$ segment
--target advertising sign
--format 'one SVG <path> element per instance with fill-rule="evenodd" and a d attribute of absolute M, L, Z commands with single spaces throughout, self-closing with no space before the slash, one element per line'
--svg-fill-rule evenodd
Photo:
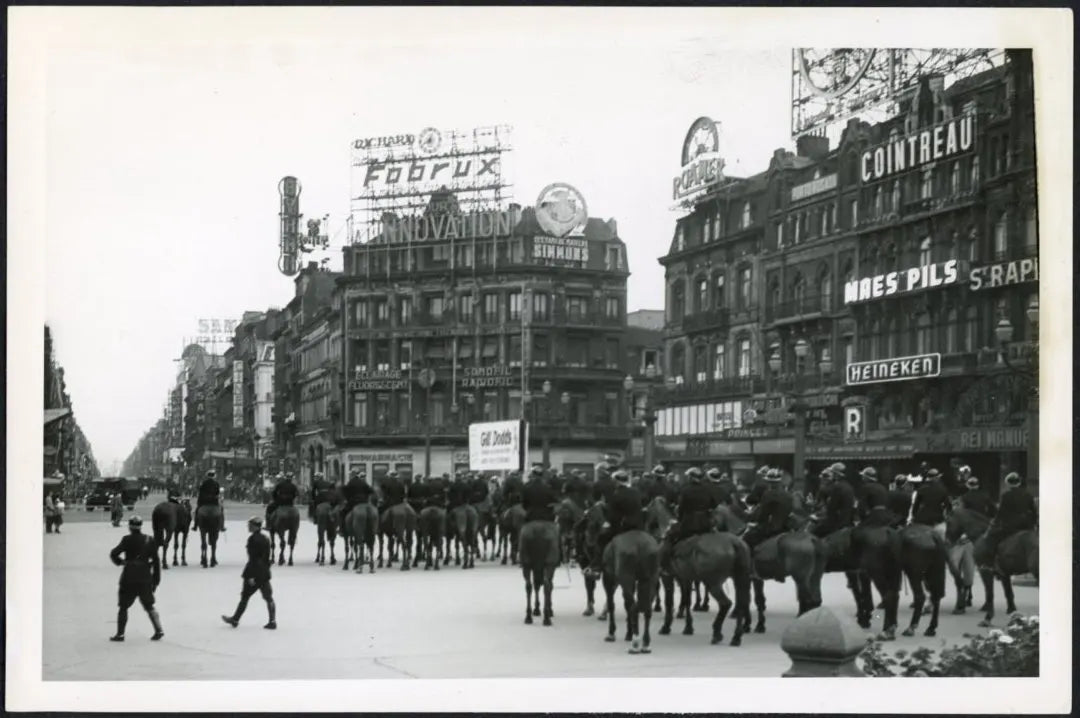
<path fill-rule="evenodd" d="M 796 202 L 811 196 L 830 190 L 835 189 L 837 185 L 837 176 L 836 173 L 819 177 L 811 181 L 795 186 L 791 189 L 791 201 Z"/>
<path fill-rule="evenodd" d="M 589 256 L 588 247 L 588 241 L 584 239 L 535 236 L 533 240 L 533 259 L 550 260 L 578 265 L 585 265 L 588 261 Z"/>
<path fill-rule="evenodd" d="M 847 386 L 917 379 L 939 376 L 941 353 L 932 354 L 916 355 L 898 358 L 851 363 L 847 367 L 846 376 Z"/>
<path fill-rule="evenodd" d="M 844 302 L 848 304 L 908 293 L 916 291 L 955 284 L 959 277 L 959 263 L 956 259 L 940 263 L 934 263 L 907 269 L 854 280 L 846 283 L 844 289 Z"/>
<path fill-rule="evenodd" d="M 865 441 L 866 435 L 866 410 L 864 406 L 860 405 L 849 405 L 842 408 L 843 416 L 844 438 L 844 442 L 858 442 Z"/>
<path fill-rule="evenodd" d="M 349 391 L 357 392 L 366 391 L 388 391 L 406 389 L 408 383 L 400 370 L 378 370 L 376 371 L 356 371 L 354 377 L 348 384 Z"/>
<path fill-rule="evenodd" d="M 516 378 L 507 365 L 495 365 L 487 367 L 463 367 L 459 369 L 459 384 L 462 389 L 479 389 L 516 386 L 521 379 Z"/>
<path fill-rule="evenodd" d="M 969 286 L 971 291 L 976 291 L 995 288 L 1008 285 L 1039 281 L 1038 257 L 1031 257 L 1024 259 L 998 263 L 974 268 L 970 271 Z"/>
<path fill-rule="evenodd" d="M 699 117 L 691 126 L 684 140 L 681 156 L 682 171 L 673 181 L 673 200 L 683 200 L 701 192 L 711 185 L 718 183 L 723 178 L 722 171 L 725 163 L 719 154 L 719 135 L 718 124 L 707 117 Z"/>
<path fill-rule="evenodd" d="M 929 163 L 970 151 L 974 145 L 974 115 L 968 114 L 947 121 L 925 130 L 886 143 L 863 153 L 861 159 L 861 176 L 864 183 L 883 179 L 896 173 L 914 169 Z"/>
<path fill-rule="evenodd" d="M 244 361 L 233 361 L 233 376 L 232 380 L 233 404 L 233 428 L 242 428 L 244 416 L 243 390 L 244 374 Z"/>
<path fill-rule="evenodd" d="M 433 241 L 463 238 L 490 238 L 510 235 L 520 218 L 520 212 L 516 210 L 484 210 L 462 214 L 430 214 L 412 217 L 386 217 L 382 223 L 382 241 L 389 243 L 402 243 L 416 241 Z"/>
<path fill-rule="evenodd" d="M 535 212 L 537 222 L 545 232 L 555 237 L 565 237 L 574 230 L 584 226 L 588 218 L 587 206 L 584 198 L 580 191 L 567 183 L 553 183 L 544 188 L 540 193 L 536 201 Z"/>
<path fill-rule="evenodd" d="M 523 465 L 526 437 L 526 423 L 520 420 L 474 423 L 469 425 L 469 468 L 473 471 L 521 470 Z"/>

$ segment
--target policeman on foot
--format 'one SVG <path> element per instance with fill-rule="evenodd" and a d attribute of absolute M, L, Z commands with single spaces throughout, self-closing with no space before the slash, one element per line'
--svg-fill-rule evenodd
<path fill-rule="evenodd" d="M 129 609 L 137 599 L 147 612 L 155 631 L 150 640 L 160 640 L 164 635 L 158 614 L 154 609 L 154 591 L 160 582 L 161 574 L 160 562 L 155 541 L 150 537 L 141 533 L 142 521 L 140 517 L 134 515 L 128 522 L 130 532 L 110 553 L 110 558 L 115 565 L 123 567 L 119 583 L 117 626 L 117 633 L 109 639 L 115 642 L 124 641 Z"/>
<path fill-rule="evenodd" d="M 242 573 L 243 583 L 240 600 L 232 617 L 223 615 L 222 620 L 233 627 L 237 627 L 251 597 L 257 591 L 261 592 L 262 596 L 266 600 L 269 619 L 264 629 L 276 629 L 276 611 L 271 584 L 271 565 L 270 542 L 262 532 L 262 519 L 253 516 L 248 522 L 250 534 L 247 544 L 248 561 Z"/>

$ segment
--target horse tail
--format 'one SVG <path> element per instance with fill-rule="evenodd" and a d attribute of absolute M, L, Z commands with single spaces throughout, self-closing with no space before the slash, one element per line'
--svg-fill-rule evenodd
<path fill-rule="evenodd" d="M 735 591 L 735 609 L 746 612 L 744 617 L 748 622 L 750 619 L 751 589 L 751 578 L 753 570 L 753 563 L 752 554 L 748 544 L 740 538 L 733 536 L 732 542 L 735 554 L 735 559 L 733 563 L 732 578 Z"/>

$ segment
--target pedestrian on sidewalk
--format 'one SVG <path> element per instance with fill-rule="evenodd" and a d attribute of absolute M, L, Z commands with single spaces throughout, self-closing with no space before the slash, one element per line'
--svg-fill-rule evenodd
<path fill-rule="evenodd" d="M 271 583 L 271 557 L 270 542 L 262 532 L 262 519 L 258 517 L 251 517 L 248 522 L 250 534 L 247 544 L 248 561 L 242 573 L 243 582 L 240 601 L 233 616 L 221 616 L 224 622 L 236 628 L 251 596 L 258 590 L 267 603 L 269 621 L 263 628 L 276 630 L 276 608 L 273 598 Z"/>
<path fill-rule="evenodd" d="M 159 584 L 161 575 L 160 564 L 156 543 L 152 538 L 141 533 L 142 519 L 138 516 L 133 516 L 129 521 L 129 532 L 110 553 L 110 557 L 114 564 L 123 567 L 119 583 L 117 633 L 109 639 L 115 642 L 123 642 L 128 615 L 128 610 L 137 599 L 147 612 L 155 631 L 150 640 L 160 640 L 164 635 L 158 614 L 154 609 L 154 592 Z"/>

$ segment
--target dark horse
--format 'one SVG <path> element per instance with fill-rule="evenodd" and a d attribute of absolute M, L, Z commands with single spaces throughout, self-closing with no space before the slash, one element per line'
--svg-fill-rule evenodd
<path fill-rule="evenodd" d="M 520 561 L 526 588 L 526 603 L 525 624 L 533 624 L 533 615 L 540 615 L 540 595 L 542 587 L 544 596 L 543 625 L 548 626 L 552 625 L 552 613 L 551 598 L 554 573 L 560 562 L 559 530 L 556 523 L 549 521 L 530 521 L 523 526 L 520 537 Z M 534 589 L 535 591 L 535 606 L 531 607 Z"/>
<path fill-rule="evenodd" d="M 710 532 L 689 537 L 677 543 L 671 550 L 670 560 L 664 560 L 680 586 L 685 619 L 683 635 L 693 635 L 693 613 L 689 608 L 691 582 L 700 581 L 717 602 L 719 610 L 712 627 L 712 645 L 722 643 L 722 625 L 733 604 L 724 591 L 724 582 L 730 578 L 734 582 L 735 599 L 733 616 L 736 627 L 730 645 L 739 647 L 746 626 L 750 623 L 750 593 L 752 561 L 749 548 L 742 539 L 727 532 Z M 664 621 L 660 634 L 669 634 L 672 621 L 672 605 L 669 592 L 665 607 Z"/>
<path fill-rule="evenodd" d="M 462 569 L 475 568 L 475 556 L 477 552 L 477 536 L 478 516 L 474 507 L 468 504 L 464 504 L 456 507 L 450 511 L 447 529 L 447 552 L 445 563 L 449 563 L 450 546 L 452 540 L 454 545 L 455 565 L 462 565 Z M 463 545 L 465 552 L 464 562 L 462 562 L 460 552 Z"/>
<path fill-rule="evenodd" d="M 599 550 L 598 539 L 601 528 L 605 521 L 602 504 L 594 503 L 586 509 L 582 518 L 575 527 L 575 536 L 576 554 L 583 572 L 587 604 L 582 616 L 594 616 L 596 577 L 586 569 L 594 565 Z M 607 612 L 606 607 L 598 617 L 598 620 L 606 620 Z"/>
<path fill-rule="evenodd" d="M 952 511 L 946 525 L 946 539 L 954 544 L 961 535 L 967 535 L 974 544 L 974 555 L 984 587 L 986 599 L 980 610 L 986 613 L 979 625 L 983 627 L 991 626 L 995 615 L 994 600 L 994 576 L 1001 582 L 1006 601 L 1006 613 L 1014 613 L 1016 608 L 1011 576 L 1030 573 L 1038 579 L 1039 563 L 1039 539 L 1037 530 L 1021 531 L 1007 536 L 999 543 L 994 556 L 987 556 L 986 533 L 991 523 L 983 514 L 963 508 Z"/>
<path fill-rule="evenodd" d="M 902 572 L 902 544 L 900 531 L 894 528 L 879 526 L 859 526 L 850 531 L 850 546 L 855 558 L 856 573 L 859 584 L 855 591 L 859 609 L 858 623 L 864 629 L 870 629 L 873 610 L 871 586 L 881 594 L 884 612 L 883 629 L 877 636 L 877 640 L 894 640 L 898 620 L 897 616 Z"/>
<path fill-rule="evenodd" d="M 920 524 L 912 524 L 901 529 L 901 567 L 911 586 L 914 596 L 913 612 L 910 624 L 903 632 L 903 636 L 913 636 L 918 626 L 928 592 L 930 601 L 931 615 L 930 622 L 924 634 L 928 637 L 935 636 L 939 617 L 940 602 L 944 595 L 947 557 L 947 548 L 942 538 L 935 533 L 933 527 Z"/>
<path fill-rule="evenodd" d="M 217 566 L 216 553 L 216 548 L 221 526 L 222 508 L 217 503 L 200 506 L 196 509 L 195 522 L 200 534 L 201 550 L 201 558 L 200 563 L 203 568 L 208 568 L 207 555 L 207 545 L 209 540 L 210 552 L 209 567 Z"/>
<path fill-rule="evenodd" d="M 329 502 L 324 501 L 319 503 L 314 510 L 314 518 L 317 528 L 318 539 L 316 561 L 320 566 L 325 564 L 326 543 L 328 538 L 330 549 L 330 565 L 336 565 L 335 546 L 338 530 L 337 519 Z"/>
<path fill-rule="evenodd" d="M 518 561 L 518 556 L 520 532 L 525 522 L 525 510 L 521 504 L 517 503 L 506 509 L 499 518 L 500 534 L 500 548 L 502 555 L 501 565 L 507 565 L 508 558 L 512 564 L 516 565 Z M 509 546 L 502 546 L 508 542 Z"/>
<path fill-rule="evenodd" d="M 560 544 L 560 554 L 563 560 L 569 562 L 575 559 L 574 552 L 574 528 L 584 515 L 584 508 L 571 497 L 567 496 L 556 505 L 556 522 L 559 528 Z"/>
<path fill-rule="evenodd" d="M 859 558 L 853 548 L 852 537 L 854 529 L 850 527 L 845 527 L 829 533 L 824 539 L 826 550 L 826 562 L 824 572 L 829 573 L 843 572 L 847 579 L 847 585 L 853 596 L 856 608 L 856 620 L 862 628 L 869 628 L 874 608 L 871 577 L 860 569 Z"/>
<path fill-rule="evenodd" d="M 182 544 L 182 565 L 186 566 L 186 545 L 191 517 L 190 507 L 169 501 L 165 501 L 156 505 L 152 511 L 151 520 L 152 528 L 156 544 L 162 550 L 161 564 L 163 569 L 168 569 L 168 549 L 171 542 L 173 549 L 173 566 L 180 565 L 177 560 L 177 551 Z"/>
<path fill-rule="evenodd" d="M 757 633 L 765 633 L 765 616 L 766 602 L 764 592 L 764 581 L 770 579 L 783 583 L 788 576 L 793 577 L 796 588 L 798 604 L 798 616 L 821 605 L 821 582 L 826 562 L 826 549 L 823 540 L 803 531 L 789 531 L 767 539 L 755 547 L 752 553 L 755 576 L 752 581 L 755 606 L 759 615 L 753 631 Z"/>
<path fill-rule="evenodd" d="M 488 544 L 491 544 L 493 560 L 497 549 L 496 530 L 497 524 L 493 500 L 489 494 L 482 502 L 471 504 L 476 512 L 477 518 L 478 548 L 482 561 L 487 561 Z"/>
<path fill-rule="evenodd" d="M 441 560 L 443 556 L 443 545 L 442 540 L 446 533 L 447 518 L 445 509 L 435 506 L 427 506 L 421 510 L 418 519 L 418 528 L 417 533 L 418 543 L 417 558 L 424 557 L 424 570 L 439 570 Z"/>
<path fill-rule="evenodd" d="M 645 530 L 650 533 L 658 543 L 662 542 L 665 535 L 676 520 L 664 496 L 656 496 L 647 506 L 645 512 Z M 665 595 L 664 600 L 669 605 L 673 604 L 674 584 L 674 578 L 661 566 L 660 582 L 663 586 Z M 659 586 L 655 592 L 655 603 L 653 610 L 659 612 L 661 608 L 660 602 L 661 601 Z M 682 617 L 682 605 L 685 601 L 680 601 L 679 617 Z M 664 636 L 668 632 L 661 628 L 660 634 Z"/>
<path fill-rule="evenodd" d="M 607 545 L 602 556 L 602 577 L 606 598 L 606 611 L 608 615 L 608 634 L 604 639 L 610 642 L 615 640 L 614 597 L 615 587 L 621 588 L 627 615 L 627 627 L 626 640 L 633 641 L 629 653 L 634 654 L 651 652 L 650 628 L 652 612 L 652 593 L 655 589 L 659 575 L 659 545 L 650 534 L 642 530 L 629 530 L 616 535 Z M 639 632 L 639 616 L 644 613 L 644 630 Z"/>
<path fill-rule="evenodd" d="M 365 502 L 356 505 L 342 518 L 341 525 L 342 534 L 345 545 L 345 556 L 343 570 L 348 570 L 350 557 L 353 559 L 356 573 L 363 573 L 364 556 L 366 547 L 368 561 L 369 573 L 375 573 L 374 557 L 376 536 L 379 518 L 375 505 Z M 344 511 L 343 505 L 339 510 Z"/>
<path fill-rule="evenodd" d="M 300 514 L 297 508 L 291 505 L 276 506 L 269 519 L 269 530 L 271 541 L 271 561 L 272 561 L 276 542 L 280 545 L 279 566 L 285 564 L 286 539 L 289 551 L 288 562 L 289 567 L 293 565 L 293 553 L 300 522 Z"/>
<path fill-rule="evenodd" d="M 417 514 L 408 503 L 402 502 L 387 508 L 383 513 L 380 520 L 379 545 L 379 566 L 382 567 L 383 543 L 387 539 L 389 544 L 386 566 L 391 567 L 396 557 L 396 548 L 400 547 L 402 552 L 401 563 L 401 571 L 409 570 L 412 558 L 413 544 L 413 537 L 417 528 Z"/>

